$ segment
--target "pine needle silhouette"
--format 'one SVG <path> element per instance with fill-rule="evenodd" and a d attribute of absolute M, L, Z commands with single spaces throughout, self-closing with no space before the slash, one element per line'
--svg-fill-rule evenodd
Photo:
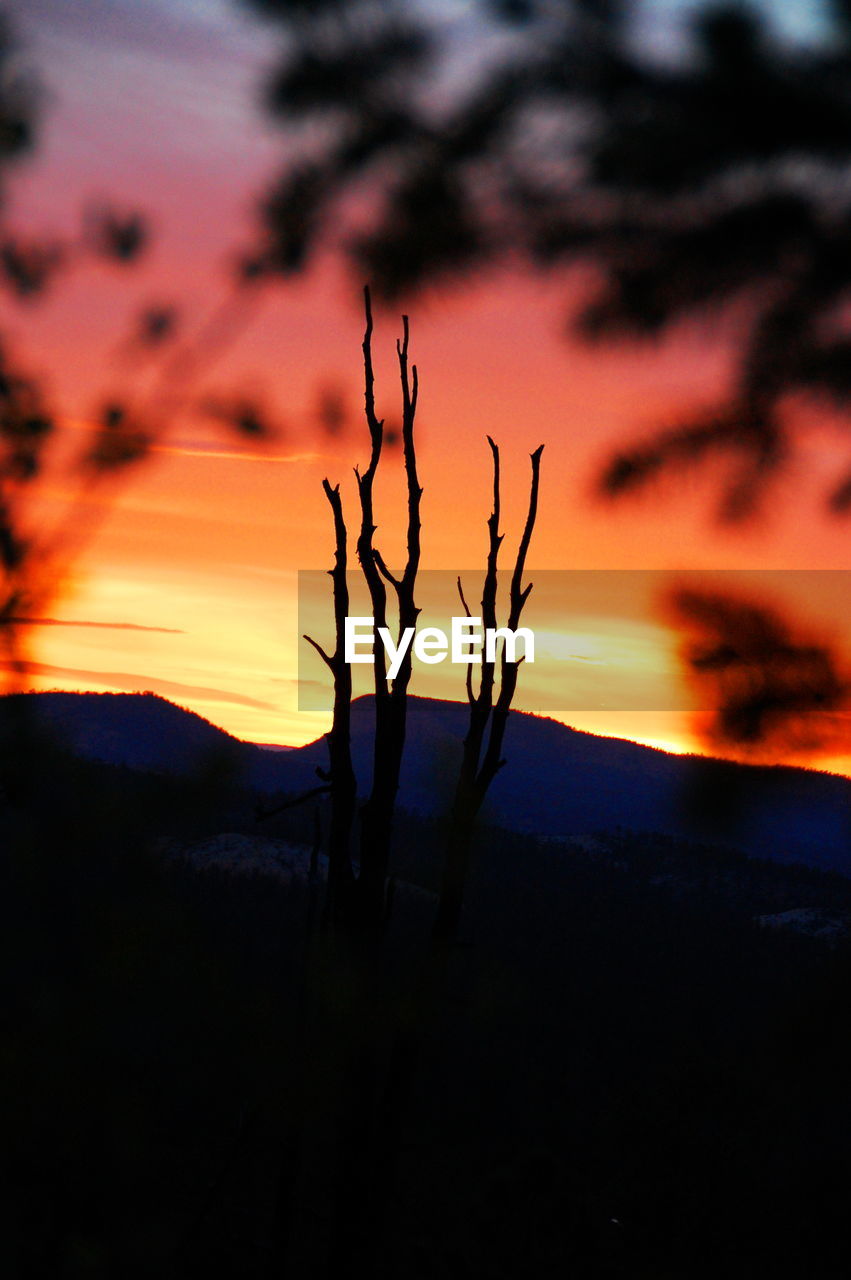
<path fill-rule="evenodd" d="M 735 523 L 753 514 L 796 455 L 802 420 L 788 405 L 800 397 L 832 410 L 845 431 L 851 406 L 851 337 L 847 304 L 851 286 L 851 143 L 851 12 L 844 0 L 824 5 L 822 38 L 817 46 L 779 37 L 769 17 L 732 5 L 699 8 L 687 25 L 685 51 L 660 55 L 641 47 L 635 31 L 643 7 L 625 0 L 491 1 L 454 17 L 394 0 L 377 8 L 366 0 L 338 0 L 313 6 L 242 0 L 282 34 L 281 56 L 266 86 L 264 105 L 286 129 L 290 151 L 259 213 L 258 269 L 290 274 L 304 270 L 318 253 L 340 251 L 392 301 L 509 261 L 554 274 L 584 263 L 594 279 L 571 326 L 585 342 L 654 343 L 694 319 L 736 345 L 733 383 L 709 412 L 689 413 L 621 449 L 603 470 L 597 490 L 608 499 L 639 492 L 651 479 L 722 456 L 729 464 L 717 507 L 719 519 Z M 824 500 L 835 515 L 851 508 L 851 457 L 845 457 Z"/>

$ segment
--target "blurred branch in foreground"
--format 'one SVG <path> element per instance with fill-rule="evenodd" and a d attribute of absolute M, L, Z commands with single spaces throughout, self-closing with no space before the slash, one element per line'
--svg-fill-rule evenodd
<path fill-rule="evenodd" d="M 304 271 L 321 252 L 343 255 L 384 299 L 396 300 L 430 286 L 467 280 L 486 269 L 519 264 L 551 274 L 584 267 L 579 305 L 572 304 L 572 328 L 585 342 L 647 343 L 698 321 L 708 337 L 725 339 L 735 356 L 732 379 L 709 412 L 626 446 L 604 471 L 600 488 L 609 498 L 639 491 L 652 477 L 720 455 L 730 460 L 717 512 L 727 522 L 747 518 L 795 455 L 805 420 L 793 403 L 802 398 L 832 413 L 831 422 L 846 431 L 851 407 L 851 21 L 845 0 L 820 5 L 818 40 L 784 35 L 781 15 L 732 4 L 702 5 L 684 18 L 627 0 L 481 0 L 473 5 L 418 6 L 406 0 L 326 0 L 310 5 L 286 0 L 240 0 L 280 33 L 280 56 L 265 85 L 263 105 L 284 130 L 287 150 L 279 174 L 261 202 L 254 271 L 287 275 Z M 835 514 L 851 507 L 851 454 L 846 451 L 826 500 Z"/>
<path fill-rule="evenodd" d="M 672 591 L 664 602 L 664 613 L 681 634 L 681 658 L 701 709 L 695 714 L 695 726 L 708 748 L 739 758 L 756 760 L 811 756 L 846 750 L 851 746 L 851 670 L 832 644 L 809 633 L 804 625 L 791 620 L 769 604 L 708 589 L 683 586 Z"/>

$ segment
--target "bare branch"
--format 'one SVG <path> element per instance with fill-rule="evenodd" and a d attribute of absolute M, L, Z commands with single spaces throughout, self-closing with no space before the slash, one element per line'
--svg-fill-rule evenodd
<path fill-rule="evenodd" d="M 374 372 L 372 354 L 373 321 L 369 286 L 364 286 L 365 330 L 362 346 L 364 363 L 364 389 L 365 413 L 371 441 L 371 454 L 369 466 L 365 475 L 372 479 L 378 466 L 383 440 L 383 420 L 378 420 L 375 409 L 374 384 Z"/>
<path fill-rule="evenodd" d="M 433 930 L 435 938 L 446 940 L 455 936 L 460 918 L 471 852 L 474 823 L 490 784 L 506 762 L 502 754 L 505 729 L 516 686 L 521 659 L 508 663 L 503 645 L 498 699 L 493 706 L 494 663 L 483 662 L 478 698 L 472 696 L 471 674 L 468 669 L 467 687 L 470 706 L 469 723 L 452 810 L 448 842 L 442 875 L 439 902 Z M 531 455 L 532 473 L 528 514 L 519 545 L 510 587 L 509 626 L 515 630 L 533 584 L 522 585 L 522 577 L 537 514 L 540 462 L 543 445 Z M 493 510 L 488 522 L 489 550 L 482 602 L 483 622 L 487 627 L 496 626 L 497 562 L 502 538 L 498 530 L 500 511 L 500 484 L 499 451 L 493 440 L 487 437 L 493 458 L 494 479 Z M 468 618 L 470 613 L 459 576 L 456 584 Z M 482 750 L 487 732 L 487 745 L 482 758 Z"/>
<path fill-rule="evenodd" d="M 497 625 L 496 605 L 498 582 L 498 558 L 503 536 L 499 534 L 499 524 L 501 513 L 500 478 L 500 457 L 499 448 L 488 434 L 487 441 L 492 453 L 493 471 L 493 502 L 492 511 L 487 523 L 489 545 L 482 599 L 482 622 L 485 629 L 495 629 Z M 477 701 L 485 720 L 491 707 L 495 677 L 495 663 L 486 661 L 483 656 L 479 692 Z M 484 722 L 481 727 L 484 732 Z"/>
<path fill-rule="evenodd" d="M 401 636 L 405 629 L 415 625 L 420 611 L 416 606 L 414 593 L 421 552 L 421 524 L 420 507 L 422 492 L 417 471 L 414 430 L 415 426 L 417 382 L 416 369 L 413 370 L 413 391 L 408 364 L 409 336 L 408 316 L 403 316 L 403 339 L 396 342 L 402 398 L 402 438 L 407 490 L 407 506 L 408 516 L 406 538 L 407 559 L 398 592 L 399 604 L 399 632 Z M 394 685 L 398 697 L 403 697 L 411 676 L 410 650 L 404 660 Z"/>
<path fill-rule="evenodd" d="M 493 714 L 487 748 L 477 783 L 483 795 L 503 763 L 501 755 L 506 725 L 516 688 L 521 659 L 513 662 L 508 662 L 503 645 L 499 694 Z M 509 629 L 517 630 L 521 614 L 532 587 L 531 583 L 522 589 L 522 575 L 537 516 L 542 445 L 530 455 L 532 472 L 528 512 L 520 542 L 510 585 Z"/>
<path fill-rule="evenodd" d="M 531 588 L 531 584 L 524 590 L 520 590 L 527 555 L 536 520 L 538 501 L 541 457 L 544 446 L 540 445 L 530 456 L 532 472 L 529 506 L 525 525 L 519 546 L 510 588 L 510 602 L 509 627 L 515 630 L 518 625 L 521 612 Z"/>
<path fill-rule="evenodd" d="M 466 676 L 466 690 L 469 704 L 474 701 L 473 684 L 473 668 L 471 663 L 468 662 Z M 464 594 L 460 574 L 457 578 L 457 589 L 467 618 L 471 618 L 472 616 Z"/>
<path fill-rule="evenodd" d="M 355 470 L 361 510 L 361 522 L 357 545 L 357 554 L 369 592 L 375 628 L 386 626 L 386 590 L 376 562 L 372 539 L 376 530 L 373 505 L 373 491 L 375 476 L 381 455 L 383 440 L 383 421 L 377 418 L 375 407 L 372 349 L 373 322 L 369 286 L 364 288 L 365 328 L 363 341 L 365 414 L 371 442 L 370 461 L 364 473 Z M 383 646 L 375 646 L 373 659 L 374 689 L 377 706 L 388 696 L 385 657 Z"/>
<path fill-rule="evenodd" d="M 379 551 L 375 548 L 374 553 L 375 561 L 382 575 L 395 589 L 398 593 L 402 587 L 402 583 L 387 567 Z"/>
<path fill-rule="evenodd" d="M 316 651 L 331 671 L 333 672 L 335 664 L 333 659 L 318 642 L 308 635 L 304 634 L 302 638 L 308 642 Z"/>
<path fill-rule="evenodd" d="M 418 378 L 415 364 L 411 370 L 412 382 L 408 371 L 408 319 L 405 315 L 403 319 L 404 331 L 404 343 L 398 349 L 403 403 L 402 434 L 408 498 L 408 524 L 407 539 L 408 561 L 406 568 L 406 577 L 412 582 L 418 569 L 420 550 L 420 501 L 423 491 L 418 479 L 415 448 L 414 432 L 418 393 Z"/>
<path fill-rule="evenodd" d="M 403 336 L 396 344 L 402 395 L 402 438 L 407 487 L 407 558 L 400 578 L 392 574 L 374 547 L 373 479 L 381 454 L 382 430 L 375 416 L 371 348 L 372 323 L 367 292 L 367 321 L 364 345 L 367 420 L 373 445 L 370 466 L 359 480 L 362 522 L 358 548 L 359 560 L 369 588 L 375 628 L 386 626 L 387 604 L 385 581 L 394 587 L 398 602 L 399 634 L 415 624 L 419 611 L 415 602 L 414 591 L 420 556 L 420 500 L 422 492 L 417 476 L 414 435 L 416 397 L 408 371 L 409 319 L 403 316 Z M 374 647 L 375 712 L 376 717 L 372 791 L 362 811 L 360 892 L 367 917 L 378 927 L 382 919 L 386 879 L 389 865 L 391 832 L 406 732 L 407 691 L 412 669 L 410 649 L 406 653 L 390 689 L 387 682 L 384 646 Z"/>
<path fill-rule="evenodd" d="M 316 771 L 321 780 L 329 784 L 331 803 L 328 851 L 329 855 L 328 887 L 325 911 L 327 919 L 341 919 L 345 912 L 347 892 L 353 878 L 350 852 L 351 832 L 356 804 L 356 785 L 351 756 L 351 715 L 352 681 L 351 667 L 345 662 L 345 621 L 349 611 L 348 568 L 348 539 L 339 484 L 333 487 L 327 478 L 323 481 L 323 489 L 332 511 L 335 535 L 334 567 L 330 572 L 333 584 L 333 602 L 335 625 L 335 648 L 333 658 L 329 659 L 315 642 L 310 641 L 324 657 L 333 674 L 334 700 L 332 726 L 328 735 L 329 769 Z"/>

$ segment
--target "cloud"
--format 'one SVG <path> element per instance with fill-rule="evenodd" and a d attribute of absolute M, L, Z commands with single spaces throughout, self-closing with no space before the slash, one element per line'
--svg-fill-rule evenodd
<path fill-rule="evenodd" d="M 13 625 L 26 626 L 50 626 L 107 629 L 165 634 L 186 634 L 184 630 L 122 622 L 113 622 L 30 617 L 19 617 L 7 620 Z"/>
<path fill-rule="evenodd" d="M 274 463 L 294 463 L 318 460 L 322 455 L 315 452 L 301 452 L 285 455 L 257 452 L 248 452 L 235 449 L 208 448 L 201 446 L 156 445 L 152 447 L 151 452 L 170 455 L 249 462 Z"/>
<path fill-rule="evenodd" d="M 25 675 L 74 681 L 80 684 L 99 684 L 130 692 L 153 692 L 169 698 L 191 699 L 232 704 L 255 709 L 273 711 L 278 710 L 273 704 L 242 695 L 208 687 L 192 685 L 160 678 L 124 673 L 91 671 L 29 661 L 14 665 L 7 661 L 1 661 L 0 669 Z"/>
<path fill-rule="evenodd" d="M 274 453 L 268 450 L 253 450 L 242 448 L 238 443 L 230 447 L 222 447 L 221 432 L 215 437 L 208 435 L 204 438 L 188 436 L 172 438 L 171 443 L 153 444 L 148 452 L 161 455 L 217 460 L 279 464 L 295 464 L 305 462 L 313 462 L 330 459 L 334 455 L 312 449 L 306 450 L 302 449 L 287 453 Z M 64 419 L 63 426 L 65 430 L 91 438 L 97 429 L 96 425 L 87 419 Z"/>

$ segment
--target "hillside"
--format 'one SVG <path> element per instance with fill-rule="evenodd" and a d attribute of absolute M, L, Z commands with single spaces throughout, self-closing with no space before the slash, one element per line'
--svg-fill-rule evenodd
<path fill-rule="evenodd" d="M 545 718 L 514 711 L 509 719 L 505 743 L 506 765 L 493 784 L 482 818 L 496 826 L 551 838 L 574 838 L 617 829 L 665 834 L 728 844 L 758 856 L 851 873 L 851 782 L 844 778 L 796 768 L 766 768 L 671 754 L 623 740 L 594 736 Z M 401 805 L 415 814 L 434 815 L 444 811 L 449 803 L 466 725 L 466 705 L 415 698 L 410 701 L 408 738 L 400 794 Z M 353 755 L 362 791 L 370 778 L 372 702 L 363 697 L 353 707 Z M 316 766 L 328 760 L 322 740 L 288 754 L 282 774 L 292 791 L 312 785 Z"/>
<path fill-rule="evenodd" d="M 216 764 L 229 768 L 241 782 L 264 791 L 277 787 L 280 754 L 240 741 L 202 717 L 152 693 L 47 693 L 12 695 L 0 701 L 7 711 L 6 722 L 15 703 L 59 744 L 82 758 L 137 770 L 185 777 Z"/>
<path fill-rule="evenodd" d="M 479 833 L 459 947 L 452 949 L 434 1022 L 428 1005 L 411 1038 L 411 1010 L 418 1008 L 443 832 L 436 818 L 457 765 L 464 706 L 414 700 L 397 835 L 397 891 L 386 934 L 377 1060 L 401 1102 L 386 1204 L 390 1276 L 563 1276 L 565 1255 L 576 1275 L 632 1280 L 642 1276 L 735 1277 L 783 1270 L 821 1277 L 841 1275 L 847 1211 L 851 879 L 817 870 L 829 858 L 842 865 L 849 783 L 798 770 L 755 770 L 679 758 L 519 714 L 510 720 L 507 758 Z M 7 743 L 14 713 L 51 728 L 78 753 L 37 751 L 16 778 L 12 759 L 0 819 L 0 926 L 9 1034 L 0 1066 L 0 1103 L 8 1169 L 12 1275 L 57 1274 L 45 1224 L 102 1243 L 92 1275 L 266 1277 L 269 1245 L 278 1238 L 283 1141 L 313 1114 L 312 1069 L 329 1042 L 302 1039 L 311 988 L 344 1016 L 354 985 L 344 968 L 329 989 L 310 975 L 321 892 L 310 872 L 314 806 L 300 806 L 259 824 L 246 784 L 299 791 L 325 756 L 324 742 L 282 753 L 242 744 L 200 718 L 149 695 L 45 695 L 0 703 Z M 658 831 L 706 825 L 706 807 L 685 802 L 696 794 L 728 816 L 713 828 L 771 845 L 780 865 Z M 368 774 L 370 702 L 355 705 L 355 750 L 364 786 Z M 396 1093 L 399 1045 L 415 1047 L 415 1075 Z M 419 1241 L 435 1239 L 435 1266 L 417 1267 Z M 154 1241 L 137 1268 L 127 1264 L 147 1230 Z M 466 1270 L 449 1267 L 449 1253 L 485 1261 Z M 192 1268 L 173 1266 L 190 1242 Z M 327 1132 L 321 1111 L 315 1133 L 317 1151 Z M 245 782 L 227 786 L 226 769 Z"/>
<path fill-rule="evenodd" d="M 506 766 L 496 778 L 482 817 L 492 825 L 545 838 L 580 838 L 602 831 L 653 832 L 729 845 L 754 855 L 851 874 L 851 780 L 801 769 L 757 767 L 670 754 L 622 740 L 598 737 L 543 718 L 515 711 L 510 718 L 505 743 Z M 216 761 L 225 765 L 244 786 L 263 793 L 295 793 L 316 785 L 316 767 L 328 764 L 325 739 L 288 751 L 275 751 L 241 742 L 197 716 L 153 694 L 22 694 L 36 718 L 80 756 L 136 769 L 185 776 Z M 412 697 L 399 804 L 414 815 L 440 817 L 449 804 L 466 724 L 466 705 Z M 361 792 L 368 786 L 371 767 L 372 700 L 362 697 L 353 706 L 353 754 Z"/>

